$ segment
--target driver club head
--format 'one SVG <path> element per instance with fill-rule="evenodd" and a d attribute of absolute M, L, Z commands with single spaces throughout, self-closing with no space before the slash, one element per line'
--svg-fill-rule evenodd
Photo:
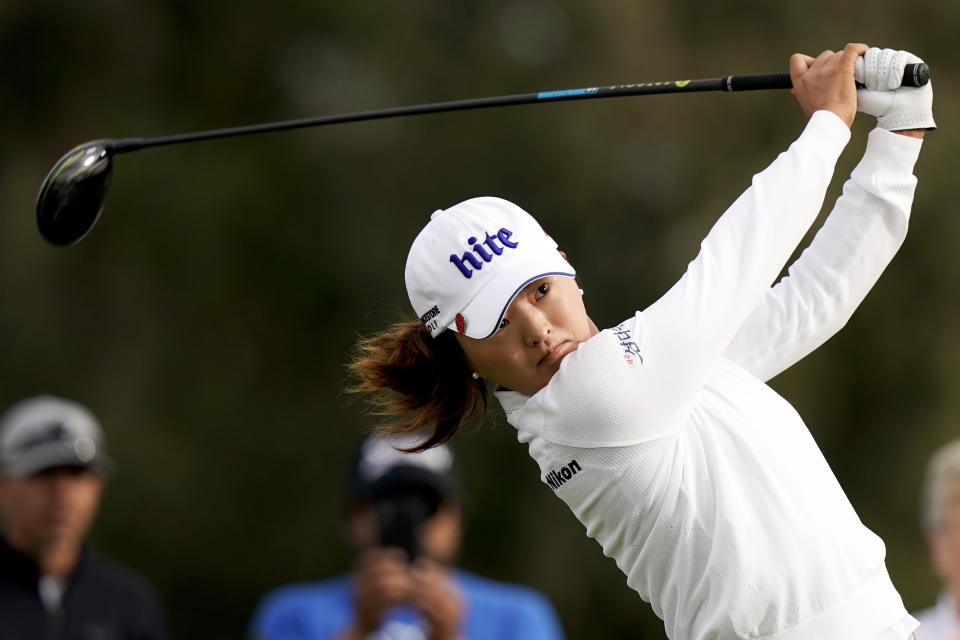
<path fill-rule="evenodd" d="M 84 237 L 96 223 L 102 211 L 107 190 L 110 183 L 112 168 L 110 141 L 102 140 L 81 144 L 63 155 L 52 168 L 42 184 L 38 195 L 36 212 L 39 231 L 49 243 L 59 246 L 65 246 L 75 243 Z"/>

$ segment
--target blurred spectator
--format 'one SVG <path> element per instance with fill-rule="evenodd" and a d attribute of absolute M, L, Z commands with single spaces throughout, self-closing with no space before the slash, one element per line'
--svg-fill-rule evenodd
<path fill-rule="evenodd" d="M 914 614 L 921 624 L 915 635 L 916 640 L 960 640 L 960 546 L 960 440 L 954 440 L 936 451 L 930 460 L 927 470 L 924 501 L 924 525 L 933 565 L 942 582 L 942 590 L 936 604 L 932 607 Z"/>
<path fill-rule="evenodd" d="M 102 432 L 95 418 L 83 406 L 52 396 L 36 396 L 17 403 L 0 418 L 0 515 L 3 519 L 0 540 L 0 637 L 4 640 L 152 640 L 164 637 L 160 609 L 151 588 L 142 578 L 96 554 L 84 542 L 95 517 L 105 485 L 105 469 L 111 464 L 105 453 Z"/>
<path fill-rule="evenodd" d="M 451 449 L 446 444 L 421 453 L 405 454 L 396 450 L 414 445 L 414 440 L 371 438 L 363 441 L 350 472 L 345 522 L 348 538 L 356 553 L 353 575 L 337 577 L 316 583 L 287 585 L 271 592 L 260 602 L 251 623 L 250 634 L 260 640 L 388 640 L 559 640 L 564 635 L 554 609 L 542 595 L 529 588 L 492 581 L 452 567 L 461 539 L 461 507 Z"/>

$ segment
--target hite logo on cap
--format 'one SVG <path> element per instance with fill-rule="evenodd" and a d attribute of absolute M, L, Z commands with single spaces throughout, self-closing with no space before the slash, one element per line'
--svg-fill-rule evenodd
<path fill-rule="evenodd" d="M 483 262 L 490 263 L 494 257 L 502 254 L 506 248 L 516 248 L 520 242 L 515 242 L 510 239 L 513 233 L 510 229 L 502 228 L 493 236 L 489 233 L 485 234 L 484 242 L 478 242 L 476 237 L 467 238 L 467 244 L 472 246 L 473 252 L 467 251 L 459 257 L 455 254 L 451 254 L 449 259 L 466 278 L 471 278 L 474 270 L 481 270 Z M 498 239 L 503 246 L 498 246 L 497 241 Z M 479 261 L 476 256 L 480 257 L 484 262 Z M 490 252 L 485 249 L 484 245 L 489 248 Z M 465 262 L 474 268 L 472 270 Z"/>

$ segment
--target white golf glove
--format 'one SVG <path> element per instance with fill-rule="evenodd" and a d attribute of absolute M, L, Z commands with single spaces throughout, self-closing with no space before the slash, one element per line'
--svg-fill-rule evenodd
<path fill-rule="evenodd" d="M 858 89 L 858 111 L 877 117 L 877 126 L 892 131 L 910 129 L 936 129 L 932 113 L 932 81 L 921 87 L 899 87 L 906 64 L 924 62 L 910 52 L 872 47 L 861 57 L 856 60 L 855 79 L 866 87 Z"/>

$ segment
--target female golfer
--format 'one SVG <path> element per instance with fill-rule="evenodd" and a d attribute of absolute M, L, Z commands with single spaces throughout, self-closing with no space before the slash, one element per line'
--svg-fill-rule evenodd
<path fill-rule="evenodd" d="M 671 639 L 858 640 L 907 640 L 916 627 L 886 573 L 883 541 L 862 525 L 799 415 L 764 383 L 815 349 L 845 323 L 904 240 L 916 179 L 911 175 L 925 129 L 933 128 L 931 88 L 893 90 L 912 54 L 848 44 L 842 52 L 790 58 L 792 85 L 809 122 L 797 140 L 766 169 L 714 225 L 681 279 L 658 301 L 614 327 L 600 332 L 586 313 L 573 268 L 532 217 L 515 205 L 497 198 L 475 198 L 435 213 L 410 248 L 405 275 L 408 293 L 418 318 L 362 342 L 353 365 L 360 389 L 377 392 L 380 408 L 398 419 L 390 430 L 423 433 L 423 448 L 444 441 L 476 410 L 484 408 L 488 384 L 540 467 L 543 481 L 565 502 L 627 576 L 629 585 L 651 604 Z M 879 117 L 862 159 L 816 238 L 777 285 L 771 286 L 820 209 L 857 109 Z M 858 71 L 867 88 L 858 94 L 854 79 Z"/>

